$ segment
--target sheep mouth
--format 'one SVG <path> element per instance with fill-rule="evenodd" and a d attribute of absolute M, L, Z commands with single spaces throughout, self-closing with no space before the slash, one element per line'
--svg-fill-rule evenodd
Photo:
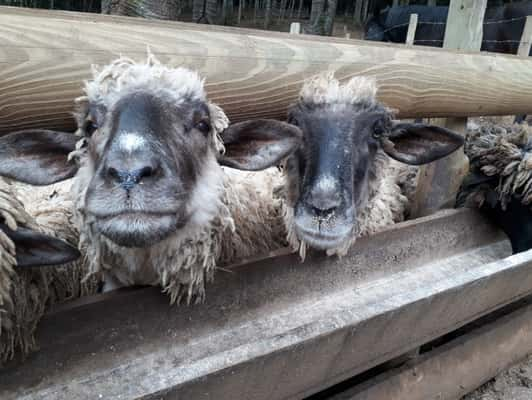
<path fill-rule="evenodd" d="M 346 242 L 350 240 L 352 236 L 352 229 L 341 229 L 342 232 L 338 232 L 332 233 L 306 229 L 302 227 L 296 222 L 296 233 L 299 239 L 303 241 L 311 247 L 320 250 L 326 250 L 335 249 L 343 246 Z"/>
<path fill-rule="evenodd" d="M 165 239 L 177 231 L 179 227 L 184 225 L 184 222 L 179 220 L 175 214 L 162 214 L 129 212 L 96 218 L 95 223 L 96 229 L 103 235 L 116 244 L 123 247 L 149 247 Z"/>
<path fill-rule="evenodd" d="M 354 234 L 355 226 L 354 219 L 349 211 L 340 217 L 336 217 L 334 223 L 329 220 L 321 218 L 317 218 L 308 212 L 296 212 L 294 223 L 295 230 L 299 240 L 303 241 L 313 248 L 320 250 L 329 250 L 338 248 L 343 246 L 347 241 L 351 240 Z"/>

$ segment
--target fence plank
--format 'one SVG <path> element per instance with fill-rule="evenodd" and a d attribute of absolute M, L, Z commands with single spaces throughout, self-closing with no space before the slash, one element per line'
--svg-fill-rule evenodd
<path fill-rule="evenodd" d="M 410 15 L 410 18 L 408 28 L 406 42 L 404 42 L 408 45 L 413 45 L 414 43 L 417 26 L 418 20 L 418 15 L 414 13 Z"/>
<path fill-rule="evenodd" d="M 440 209 L 454 206 L 457 193 L 461 184 L 469 169 L 469 161 L 462 151 L 456 152 L 445 158 L 424 166 L 420 167 L 419 183 L 416 192 L 412 213 L 414 217 L 428 215 Z M 444 49 L 462 49 L 474 51 L 480 51 L 483 32 L 483 21 L 487 0 L 451 0 L 444 39 Z M 445 126 L 453 131 L 465 134 L 467 122 L 467 117 L 459 117 L 455 118 L 440 119 L 431 122 L 435 124 Z"/>
<path fill-rule="evenodd" d="M 448 14 L 443 46 L 446 48 L 462 50 L 480 50 L 482 42 L 483 22 L 487 0 L 451 0 Z"/>
<path fill-rule="evenodd" d="M 300 34 L 301 30 L 301 24 L 298 22 L 292 22 L 290 25 L 290 34 Z"/>
<path fill-rule="evenodd" d="M 458 400 L 478 387 L 482 384 L 511 366 L 532 352 L 532 305 L 530 299 L 502 316 L 483 325 L 478 326 L 471 331 L 413 360 L 407 362 L 404 366 L 380 375 L 369 381 L 356 386 L 328 399 L 329 400 L 373 400 L 377 399 L 416 400 L 439 399 Z"/>
<path fill-rule="evenodd" d="M 14 363 L 0 372 L 0 399 L 5 400 L 77 400 L 89 398 L 120 398 L 124 400 L 166 398 L 218 400 L 250 399 L 259 400 L 301 399 L 409 351 L 532 292 L 532 251 L 505 258 L 510 252 L 509 244 L 495 228 L 474 211 L 461 209 L 397 225 L 377 235 L 359 239 L 350 252 L 341 259 L 311 253 L 303 264 L 293 255 L 270 259 L 218 272 L 214 281 L 208 288 L 206 303 L 194 306 L 170 307 L 166 296 L 156 288 L 108 294 L 100 301 L 62 309 L 46 317 L 40 325 L 39 341 L 42 349 L 23 364 Z"/>
<path fill-rule="evenodd" d="M 526 21 L 521 38 L 518 50 L 518 55 L 523 57 L 527 57 L 529 56 L 532 43 L 532 16 L 527 16 Z"/>

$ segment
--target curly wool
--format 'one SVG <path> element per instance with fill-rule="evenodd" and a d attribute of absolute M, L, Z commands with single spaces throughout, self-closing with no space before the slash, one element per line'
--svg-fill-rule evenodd
<path fill-rule="evenodd" d="M 343 84 L 336 79 L 333 72 L 329 72 L 316 75 L 305 82 L 299 94 L 299 102 L 313 105 L 322 104 L 346 104 L 374 106 L 377 102 L 376 95 L 378 89 L 376 79 L 372 77 L 360 76 L 352 77 L 350 80 Z"/>
<path fill-rule="evenodd" d="M 493 177 L 497 179 L 495 190 L 503 211 L 512 198 L 517 198 L 525 205 L 531 204 L 532 200 L 532 133 L 531 128 L 525 125 L 513 124 L 498 124 L 488 121 L 481 121 L 480 124 L 472 126 L 468 129 L 464 150 L 470 160 L 471 172 L 481 173 L 488 177 Z M 468 194 L 460 193 L 461 198 L 467 195 L 466 204 L 481 207 L 486 199 L 486 185 L 480 185 Z"/>
<path fill-rule="evenodd" d="M 5 362 L 19 353 L 23 356 L 37 349 L 35 331 L 40 320 L 51 304 L 97 292 L 97 282 L 92 280 L 81 282 L 88 271 L 82 259 L 67 265 L 52 267 L 16 270 L 15 247 L 11 240 L 0 230 L 0 363 Z M 40 188 L 31 187 L 20 184 L 12 185 L 0 179 L 0 213 L 8 226 L 15 230 L 21 225 L 67 241 L 75 246 L 79 236 L 72 223 L 72 209 L 68 202 L 68 189 L 64 190 L 58 185 Z"/>

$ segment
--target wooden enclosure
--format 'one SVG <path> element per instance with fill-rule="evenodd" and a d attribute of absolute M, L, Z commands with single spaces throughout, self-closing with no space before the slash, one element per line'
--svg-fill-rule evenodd
<path fill-rule="evenodd" d="M 12 399 L 191 399 L 236 400 L 242 398 L 273 400 L 300 399 L 318 394 L 346 380 L 355 379 L 348 389 L 328 395 L 331 400 L 391 398 L 425 400 L 436 388 L 450 399 L 459 398 L 531 349 L 532 251 L 512 256 L 506 237 L 477 213 L 469 210 L 453 210 L 397 225 L 377 235 L 360 239 L 342 260 L 312 253 L 303 264 L 295 254 L 285 254 L 218 272 L 214 283 L 208 287 L 206 304 L 173 308 L 157 288 L 129 289 L 60 306 L 45 316 L 39 331 L 40 350 L 22 363 L 17 359 L 0 371 L 0 399 Z M 301 28 L 294 24 L 291 34 L 97 15 L 0 7 L 0 134 L 31 127 L 73 130 L 72 100 L 81 93 L 83 80 L 90 77 L 90 64 L 102 65 L 121 55 L 143 60 L 149 48 L 163 62 L 197 69 L 205 78 L 209 97 L 223 107 L 233 121 L 262 117 L 284 118 L 287 106 L 296 99 L 303 80 L 319 72 L 334 71 L 342 81 L 359 74 L 374 76 L 380 85 L 379 98 L 403 117 L 455 117 L 532 113 L 532 61 L 524 57 L 412 46 L 416 25 L 409 31 L 407 46 L 297 34 Z M 406 358 L 447 335 L 452 336 L 407 363 Z M 477 371 L 463 378 L 463 369 L 452 369 L 458 357 L 465 357 L 464 366 Z M 481 352 L 488 341 L 500 350 L 496 355 Z M 458 386 L 440 378 L 444 372 L 459 382 Z M 446 187 L 440 179 L 425 189 Z M 503 315 L 496 313 L 508 305 L 514 307 Z M 365 14 L 361 1 L 357 1 L 358 14 Z M 524 36 L 531 37 L 530 22 Z M 453 47 L 461 47 L 456 34 Z M 485 0 L 469 1 L 485 5 Z"/>
<path fill-rule="evenodd" d="M 222 105 L 233 121 L 259 117 L 284 118 L 288 104 L 295 99 L 304 79 L 319 72 L 334 71 L 343 80 L 358 74 L 375 75 L 380 86 L 379 99 L 399 111 L 399 117 L 461 116 L 532 113 L 532 61 L 515 56 L 470 53 L 415 46 L 391 45 L 345 39 L 337 39 L 306 35 L 295 35 L 170 22 L 82 14 L 54 11 L 32 11 L 1 7 L 0 12 L 0 63 L 2 70 L 0 77 L 0 134 L 31 127 L 72 129 L 72 100 L 81 93 L 81 81 L 89 77 L 90 64 L 105 64 L 121 54 L 141 60 L 145 57 L 147 46 L 163 61 L 172 65 L 185 65 L 198 70 L 205 77 L 210 98 Z"/>

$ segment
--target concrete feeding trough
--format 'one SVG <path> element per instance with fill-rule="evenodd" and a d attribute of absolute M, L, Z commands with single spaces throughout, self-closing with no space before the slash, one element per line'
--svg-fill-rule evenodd
<path fill-rule="evenodd" d="M 206 302 L 202 305 L 169 307 L 167 297 L 154 288 L 119 291 L 57 309 L 42 321 L 37 335 L 42 349 L 22 363 L 13 362 L 0 373 L 0 399 L 168 399 L 301 399 L 411 351 L 474 320 L 532 293 L 532 257 L 526 253 L 510 257 L 510 245 L 504 236 L 473 210 L 443 211 L 432 216 L 397 225 L 382 233 L 359 240 L 347 255 L 341 259 L 313 254 L 302 264 L 296 255 L 285 255 L 219 271 L 208 289 Z"/>

